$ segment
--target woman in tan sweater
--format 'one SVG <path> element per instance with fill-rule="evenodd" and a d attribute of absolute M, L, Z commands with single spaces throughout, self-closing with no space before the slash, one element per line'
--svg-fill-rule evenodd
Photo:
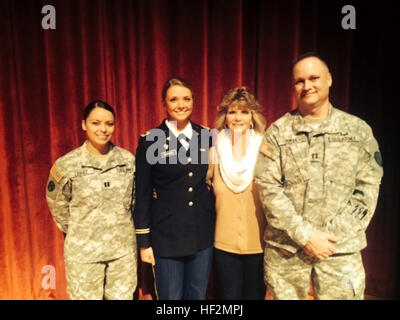
<path fill-rule="evenodd" d="M 264 116 L 260 113 L 260 106 L 253 95 L 244 87 L 238 87 L 230 90 L 224 97 L 218 108 L 218 114 L 215 125 L 219 132 L 216 145 L 210 152 L 210 164 L 207 176 L 208 182 L 212 187 L 216 197 L 216 209 L 217 215 L 214 248 L 215 246 L 215 260 L 221 299 L 263 299 L 265 295 L 265 288 L 263 280 L 263 232 L 265 224 L 265 220 L 257 189 L 253 181 L 253 172 L 266 123 Z"/>

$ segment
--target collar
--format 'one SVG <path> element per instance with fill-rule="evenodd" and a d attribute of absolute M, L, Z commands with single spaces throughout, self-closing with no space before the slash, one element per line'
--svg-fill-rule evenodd
<path fill-rule="evenodd" d="M 110 143 L 110 149 L 106 156 L 108 156 L 105 166 L 108 168 L 114 166 L 119 163 L 118 159 L 118 155 L 117 155 L 119 152 L 115 146 L 111 141 Z M 86 161 L 94 165 L 94 167 L 101 169 L 103 167 L 102 166 L 99 161 L 97 161 L 95 156 L 91 155 L 87 147 L 87 141 L 86 141 L 82 144 L 81 149 Z"/>
<path fill-rule="evenodd" d="M 166 125 L 171 132 L 172 132 L 177 138 L 179 134 L 183 134 L 190 140 L 191 140 L 193 133 L 191 122 L 189 121 L 187 125 L 183 130 L 178 132 L 175 121 L 170 121 L 167 119 L 166 118 L 165 123 Z"/>
<path fill-rule="evenodd" d="M 301 114 L 298 109 L 293 113 L 294 119 L 292 127 L 296 134 L 301 133 L 309 133 L 313 132 L 316 136 L 318 134 L 333 133 L 337 132 L 337 123 L 336 119 L 337 113 L 336 109 L 330 104 L 328 113 L 327 117 L 323 120 L 317 130 L 314 130 L 312 127 L 305 119 Z"/>

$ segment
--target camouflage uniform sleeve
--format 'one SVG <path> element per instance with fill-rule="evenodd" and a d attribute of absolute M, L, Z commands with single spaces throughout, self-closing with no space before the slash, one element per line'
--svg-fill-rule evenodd
<path fill-rule="evenodd" d="M 70 214 L 69 209 L 69 203 L 72 197 L 71 193 L 72 187 L 71 180 L 65 175 L 56 162 L 51 169 L 49 177 L 47 182 L 46 197 L 47 203 L 53 218 L 57 226 L 62 232 L 67 233 L 68 229 L 68 223 Z"/>
<path fill-rule="evenodd" d="M 281 158 L 279 146 L 274 136 L 274 128 L 270 128 L 265 135 L 262 142 L 255 169 L 255 182 L 258 187 L 261 201 L 263 204 L 266 214 L 266 218 L 269 225 L 274 228 L 284 232 L 296 243 L 301 247 L 305 246 L 314 230 L 311 224 L 303 219 L 301 215 L 297 213 L 290 199 L 285 195 L 283 181 L 283 177 L 281 165 Z"/>
<path fill-rule="evenodd" d="M 146 150 L 145 137 L 141 137 L 136 151 L 136 158 L 135 185 L 136 186 L 135 193 L 134 220 L 137 238 L 137 243 L 139 248 L 146 248 L 151 246 L 150 237 L 150 219 L 153 188 L 152 190 L 152 181 L 151 166 L 146 159 Z"/>
<path fill-rule="evenodd" d="M 341 237 L 343 242 L 352 237 L 358 232 L 367 228 L 375 210 L 378 198 L 380 185 L 383 174 L 383 165 L 379 147 L 370 127 L 366 124 L 366 137 L 363 141 L 359 157 L 355 182 L 355 186 L 350 199 L 340 214 L 336 215 L 332 220 L 327 223 L 327 230 Z"/>

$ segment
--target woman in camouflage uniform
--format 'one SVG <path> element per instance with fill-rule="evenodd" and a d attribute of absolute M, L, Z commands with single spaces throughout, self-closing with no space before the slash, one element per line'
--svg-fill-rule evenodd
<path fill-rule="evenodd" d="M 137 285 L 137 264 L 135 231 L 131 211 L 133 204 L 133 179 L 135 168 L 135 158 L 130 152 L 113 145 L 110 141 L 115 129 L 114 121 L 115 113 L 111 106 L 101 101 L 94 101 L 85 108 L 82 128 L 87 134 L 87 141 L 80 147 L 59 158 L 51 168 L 46 191 L 46 199 L 52 215 L 58 228 L 66 234 L 64 249 L 68 295 L 72 299 L 132 299 Z"/>

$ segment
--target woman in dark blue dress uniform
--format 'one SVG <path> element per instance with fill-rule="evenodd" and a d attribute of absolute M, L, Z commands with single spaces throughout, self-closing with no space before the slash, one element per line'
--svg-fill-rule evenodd
<path fill-rule="evenodd" d="M 211 144 L 211 133 L 208 129 L 189 121 L 193 110 L 193 95 L 191 87 L 183 78 L 171 78 L 165 84 L 162 91 L 162 100 L 167 112 L 167 119 L 162 122 L 160 126 L 149 131 L 141 136 L 136 153 L 136 197 L 134 218 L 141 261 L 154 265 L 157 291 L 160 299 L 165 300 L 192 299 L 205 299 L 212 258 L 215 220 L 214 197 L 206 183 L 206 175 L 208 167 L 208 155 Z"/>

